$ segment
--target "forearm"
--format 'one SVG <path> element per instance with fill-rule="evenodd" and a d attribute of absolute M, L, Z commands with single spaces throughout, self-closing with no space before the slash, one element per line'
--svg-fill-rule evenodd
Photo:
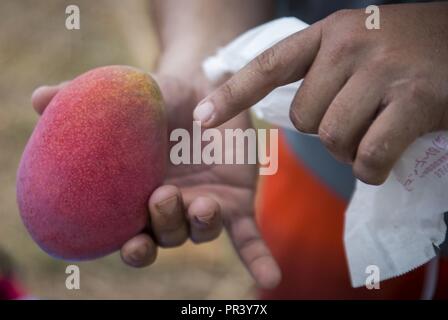
<path fill-rule="evenodd" d="M 225 44 L 241 33 L 272 18 L 273 12 L 273 0 L 185 0 L 181 1 L 175 0 L 152 0 L 152 8 L 162 52 L 159 61 L 159 71 L 167 74 L 174 75 L 182 74 L 187 76 L 198 72 L 200 64 L 205 57 L 211 54 L 219 47 Z"/>

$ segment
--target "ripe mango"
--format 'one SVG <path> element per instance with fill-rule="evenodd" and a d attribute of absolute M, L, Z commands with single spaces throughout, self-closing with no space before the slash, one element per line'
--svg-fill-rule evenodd
<path fill-rule="evenodd" d="M 78 77 L 57 93 L 44 111 L 27 144 L 20 162 L 17 177 L 17 199 L 22 219 L 32 237 L 44 251 L 55 257 L 70 260 L 93 259 L 116 251 L 129 239 L 144 229 L 148 219 L 147 202 L 152 192 L 163 181 L 167 159 L 167 127 L 163 99 L 156 83 L 148 74 L 127 66 L 108 66 L 94 69 Z"/>

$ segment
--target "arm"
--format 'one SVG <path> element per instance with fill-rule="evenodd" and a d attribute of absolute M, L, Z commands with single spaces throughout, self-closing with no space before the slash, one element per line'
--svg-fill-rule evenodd
<path fill-rule="evenodd" d="M 187 216 L 189 227 L 183 226 L 178 227 L 176 232 L 172 232 L 174 223 L 168 228 L 169 234 L 163 235 L 162 227 L 167 228 L 166 222 L 158 217 L 156 210 L 151 210 L 151 219 L 157 243 L 162 246 L 174 246 L 182 243 L 186 236 L 185 230 L 190 230 L 189 237 L 194 243 L 209 241 L 219 235 L 218 222 L 221 218 L 238 255 L 260 287 L 271 288 L 279 283 L 281 276 L 279 268 L 262 238 L 256 225 L 253 206 L 256 182 L 256 165 L 233 166 L 224 165 L 196 168 L 192 166 L 178 167 L 170 165 L 165 185 L 160 187 L 150 200 L 150 205 L 155 196 L 166 200 L 175 191 L 181 204 L 174 206 L 181 209 L 173 210 L 171 217 Z M 200 67 L 203 59 L 244 31 L 268 20 L 273 12 L 273 0 L 193 0 L 189 1 L 157 0 L 153 2 L 161 48 L 161 54 L 156 74 L 164 96 L 169 116 L 174 115 L 168 121 L 171 128 L 188 128 L 193 122 L 192 112 L 194 107 L 212 88 L 203 75 Z M 244 113 L 228 122 L 219 128 L 246 128 L 251 125 L 248 115 Z M 197 225 L 197 219 L 191 218 L 201 216 L 200 221 L 208 220 L 206 228 Z M 164 221 L 160 226 L 157 221 Z M 169 236 L 171 243 L 166 243 Z"/>
<path fill-rule="evenodd" d="M 175 166 L 169 161 L 166 178 L 163 184 L 152 193 L 149 200 L 150 229 L 127 241 L 121 249 L 121 255 L 124 262 L 135 267 L 143 267 L 155 261 L 158 247 L 173 247 L 181 245 L 189 238 L 196 243 L 211 241 L 219 235 L 223 222 L 234 245 L 242 261 L 260 286 L 269 288 L 278 284 L 281 276 L 280 271 L 270 252 L 259 234 L 255 220 L 253 207 L 256 181 L 256 165 Z M 208 91 L 207 82 L 200 69 L 203 58 L 248 28 L 258 24 L 269 18 L 271 10 L 269 0 L 247 0 L 243 1 L 231 0 L 194 0 L 188 1 L 160 0 L 152 1 L 162 51 L 157 72 L 154 74 L 164 96 L 168 119 L 169 129 L 178 128 L 191 129 L 193 119 L 192 110 Z M 65 84 L 51 87 L 41 87 L 34 92 L 32 99 L 33 105 L 37 112 L 42 113 L 50 100 Z M 245 128 L 250 124 L 248 116 L 244 114 L 226 123 L 225 127 Z"/>
<path fill-rule="evenodd" d="M 204 127 L 216 126 L 231 118 L 241 110 L 246 109 L 260 100 L 275 88 L 300 79 L 304 80 L 291 105 L 290 114 L 291 120 L 298 130 L 307 133 L 318 133 L 322 142 L 335 158 L 352 165 L 355 176 L 366 183 L 381 184 L 386 180 L 390 171 L 403 152 L 414 140 L 424 133 L 448 129 L 448 61 L 448 4 L 444 2 L 432 3 L 406 4 L 381 6 L 381 30 L 369 30 L 364 26 L 367 16 L 363 10 L 350 10 L 340 11 L 285 39 L 261 54 L 203 101 L 195 110 L 195 120 L 201 121 Z"/>
<path fill-rule="evenodd" d="M 218 48 L 224 45 L 238 35 L 247 30 L 272 18 L 274 9 L 273 0 L 228 0 L 224 1 L 218 0 L 193 0 L 187 1 L 165 0 L 152 0 L 152 10 L 160 42 L 161 52 L 158 69 L 158 73 L 185 78 L 197 75 L 200 71 L 200 64 L 205 57 L 213 53 Z"/>

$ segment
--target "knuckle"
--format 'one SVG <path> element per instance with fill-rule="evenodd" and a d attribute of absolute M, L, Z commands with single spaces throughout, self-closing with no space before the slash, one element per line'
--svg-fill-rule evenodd
<path fill-rule="evenodd" d="M 349 20 L 349 18 L 352 14 L 353 10 L 347 9 L 343 9 L 336 11 L 327 16 L 323 21 L 324 33 L 329 33 L 334 35 L 333 31 L 337 29 Z"/>
<path fill-rule="evenodd" d="M 404 103 L 408 104 L 418 98 L 422 95 L 422 90 L 419 85 L 415 80 L 405 79 L 391 84 L 389 92 L 391 97 L 395 100 L 399 101 L 404 104 Z"/>
<path fill-rule="evenodd" d="M 329 126 L 324 124 L 320 126 L 318 131 L 319 137 L 324 146 L 335 156 L 335 158 L 343 162 L 352 163 L 353 157 L 351 146 L 347 144 L 345 140 L 341 134 L 340 135 L 340 130 L 332 128 Z"/>
<path fill-rule="evenodd" d="M 260 74 L 264 76 L 272 76 L 272 75 L 277 69 L 278 60 L 277 55 L 277 50 L 273 47 L 266 50 L 256 57 L 255 62 L 257 66 L 257 69 Z"/>
<path fill-rule="evenodd" d="M 341 145 L 341 141 L 338 135 L 335 130 L 332 129 L 325 125 L 321 125 L 319 128 L 318 133 L 320 139 L 323 144 L 328 148 L 332 150 L 336 149 Z"/>
<path fill-rule="evenodd" d="M 343 147 L 343 140 L 337 130 L 326 125 L 321 125 L 318 130 L 318 134 L 321 141 L 329 150 L 334 151 L 339 151 L 344 148 Z"/>
<path fill-rule="evenodd" d="M 410 100 L 412 101 L 421 102 L 426 100 L 430 92 L 430 89 L 427 83 L 423 81 L 415 80 L 417 81 L 412 81 L 408 83 L 407 90 L 407 94 Z"/>
<path fill-rule="evenodd" d="M 332 45 L 331 43 L 331 48 L 329 48 L 328 55 L 331 61 L 335 63 L 341 62 L 341 58 L 342 59 L 348 55 L 352 54 L 356 49 L 358 45 L 357 43 L 350 34 L 347 35 L 339 37 L 335 40 L 334 39 Z"/>
<path fill-rule="evenodd" d="M 374 69 L 378 72 L 378 70 L 385 71 L 392 67 L 391 65 L 391 61 L 401 61 L 397 58 L 395 58 L 395 54 L 391 52 L 384 49 L 378 49 L 378 52 L 371 58 L 371 62 L 370 65 L 372 65 Z"/>
<path fill-rule="evenodd" d="M 364 10 L 360 9 L 342 9 L 337 11 L 336 11 L 331 14 L 324 19 L 325 24 L 327 29 L 342 29 L 346 31 L 351 30 L 360 30 L 360 28 L 364 28 L 365 14 Z"/>
<path fill-rule="evenodd" d="M 322 35 L 323 40 L 322 45 L 332 61 L 337 58 L 341 58 L 348 54 L 355 52 L 358 48 L 362 47 L 366 40 L 364 29 L 358 25 L 364 26 L 358 22 L 358 17 L 357 10 L 344 9 L 336 12 L 326 18 Z"/>
<path fill-rule="evenodd" d="M 434 90 L 428 82 L 418 78 L 413 78 L 391 85 L 386 93 L 385 97 L 388 102 L 395 101 L 401 105 L 408 112 L 415 113 L 418 118 L 416 121 L 423 121 L 436 118 L 434 115 L 440 110 L 437 103 L 434 103 L 434 99 L 435 95 Z"/>
<path fill-rule="evenodd" d="M 329 16 L 329 19 L 335 21 L 343 20 L 352 14 L 353 10 L 349 9 L 342 9 L 336 11 Z"/>
<path fill-rule="evenodd" d="M 360 175 L 364 176 L 380 172 L 382 168 L 387 161 L 387 151 L 385 145 L 375 144 L 371 144 L 367 145 L 365 144 L 361 144 L 356 155 L 356 160 L 359 169 L 358 172 Z M 373 180 L 376 177 L 372 177 Z"/>
<path fill-rule="evenodd" d="M 221 86 L 221 93 L 224 101 L 233 101 L 236 99 L 236 95 L 234 86 L 232 81 L 230 80 L 226 82 Z"/>

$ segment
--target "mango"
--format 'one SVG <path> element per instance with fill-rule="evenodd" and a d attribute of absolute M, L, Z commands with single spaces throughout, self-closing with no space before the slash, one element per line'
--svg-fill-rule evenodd
<path fill-rule="evenodd" d="M 157 84 L 148 74 L 128 66 L 108 66 L 94 69 L 78 77 L 57 93 L 45 110 L 38 122 L 26 146 L 19 165 L 17 176 L 17 201 L 23 222 L 35 242 L 51 256 L 68 260 L 81 260 L 98 258 L 116 251 L 129 239 L 143 230 L 149 220 L 147 205 L 148 199 L 155 188 L 161 184 L 164 178 L 167 159 L 167 125 L 163 99 Z"/>

